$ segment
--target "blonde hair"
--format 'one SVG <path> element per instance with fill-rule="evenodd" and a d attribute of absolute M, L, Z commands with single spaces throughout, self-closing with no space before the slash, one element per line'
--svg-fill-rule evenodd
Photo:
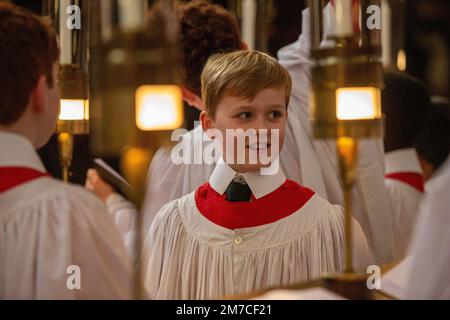
<path fill-rule="evenodd" d="M 203 70 L 201 77 L 201 86 L 202 98 L 206 109 L 210 116 L 214 118 L 216 113 L 216 108 L 225 94 L 227 95 L 245 98 L 252 100 L 261 90 L 269 88 L 285 88 L 285 96 L 286 106 L 288 105 L 292 87 L 292 83 L 291 78 L 287 71 L 272 57 L 264 53 L 257 51 L 242 50 L 221 54 L 216 54 L 210 57 Z"/>

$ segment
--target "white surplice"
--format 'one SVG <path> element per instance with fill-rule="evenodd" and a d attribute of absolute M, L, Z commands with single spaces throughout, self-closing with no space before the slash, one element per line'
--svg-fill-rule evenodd
<path fill-rule="evenodd" d="M 132 285 L 131 264 L 121 238 L 103 204 L 94 196 L 82 188 L 63 183 L 50 177 L 40 177 L 0 193 L 0 299 L 126 299 L 131 298 Z M 0 167 L 20 167 L 46 172 L 34 148 L 28 140 L 19 135 L 0 132 Z M 81 289 L 71 286 L 78 284 L 75 277 L 79 275 Z"/>
<path fill-rule="evenodd" d="M 334 272 L 342 269 L 344 240 L 343 217 L 342 207 L 331 204 L 315 193 L 302 207 L 290 215 L 271 223 L 233 230 L 216 224 L 198 210 L 195 192 L 171 202 L 164 206 L 157 215 L 145 240 L 141 262 L 144 274 L 144 285 L 150 297 L 158 299 L 205 299 L 242 294 L 269 287 L 287 285 L 318 278 L 322 272 Z M 286 178 L 280 169 L 276 175 L 266 176 L 253 173 L 243 175 L 255 198 L 255 202 L 260 201 L 281 188 L 286 188 Z M 364 235 L 358 223 L 354 221 L 353 231 L 355 266 L 360 270 L 365 270 L 373 261 Z M 218 194 L 223 194 L 236 173 L 228 165 L 221 163 L 215 169 L 209 182 L 210 187 Z M 249 214 L 243 208 L 242 215 Z M 251 206 L 251 201 L 244 204 Z"/>
<path fill-rule="evenodd" d="M 411 248 L 411 269 L 406 288 L 406 299 L 450 299 L 450 253 L 449 249 L 450 239 L 450 198 L 449 194 L 450 182 L 450 156 L 437 173 L 426 183 L 425 187 L 426 195 L 423 202 L 423 208 L 417 222 L 413 237 Z"/>
<path fill-rule="evenodd" d="M 109 214 L 112 218 L 119 232 L 122 237 L 124 245 L 133 261 L 135 260 L 138 253 L 135 248 L 136 244 L 137 231 L 136 227 L 137 219 L 137 214 L 138 212 L 135 205 L 131 202 L 127 200 L 121 195 L 117 193 L 113 193 L 106 199 L 106 207 Z"/>
<path fill-rule="evenodd" d="M 215 163 L 207 163 L 193 160 L 202 156 L 202 152 L 206 152 L 205 150 L 212 142 L 203 131 L 200 125 L 182 137 L 183 141 L 178 144 L 175 149 L 163 148 L 156 153 L 152 161 L 149 171 L 146 197 L 142 211 L 144 215 L 144 231 L 148 230 L 157 212 L 168 202 L 181 197 L 192 192 L 209 179 L 215 167 Z M 289 122 L 286 132 L 284 145 L 280 153 L 280 165 L 284 170 L 288 178 L 297 182 L 302 181 L 301 165 L 298 159 L 298 149 L 291 124 Z M 183 145 L 190 145 L 192 163 L 184 163 L 178 164 L 174 163 L 172 154 L 177 152 L 177 148 L 181 149 Z M 326 198 L 326 193 L 322 182 L 320 170 L 316 170 L 315 181 L 306 185 Z M 314 150 L 305 145 L 305 153 L 314 157 Z M 317 163 L 312 160 L 311 163 Z"/>
<path fill-rule="evenodd" d="M 413 186 L 400 180 L 389 178 L 385 180 L 386 187 L 390 200 L 391 213 L 393 218 L 395 233 L 396 251 L 398 261 L 402 259 L 406 256 L 411 237 L 411 234 L 419 212 L 419 208 L 423 193 Z M 418 175 L 422 175 L 422 171 L 419 163 L 415 149 L 401 149 L 386 153 L 386 175 L 406 173 L 414 173 Z"/>

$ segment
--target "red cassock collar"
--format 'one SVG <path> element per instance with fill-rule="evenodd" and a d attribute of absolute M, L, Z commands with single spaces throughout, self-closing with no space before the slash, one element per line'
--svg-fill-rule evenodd
<path fill-rule="evenodd" d="M 242 228 L 254 227 L 275 222 L 294 213 L 307 203 L 315 193 L 311 190 L 291 180 L 287 180 L 279 188 L 264 197 L 248 202 L 230 202 L 226 200 L 226 195 L 222 195 L 218 193 L 207 183 L 198 188 L 195 195 L 196 205 L 201 214 L 213 223 L 232 230 Z"/>
<path fill-rule="evenodd" d="M 22 167 L 0 167 L 0 193 L 5 192 L 14 188 L 20 185 L 31 181 L 41 177 L 49 176 L 49 174 L 38 171 L 34 169 Z"/>
<path fill-rule="evenodd" d="M 386 175 L 385 178 L 400 181 L 414 188 L 420 192 L 424 193 L 424 184 L 423 177 L 421 174 L 413 172 L 401 172 L 397 173 L 391 173 Z"/>

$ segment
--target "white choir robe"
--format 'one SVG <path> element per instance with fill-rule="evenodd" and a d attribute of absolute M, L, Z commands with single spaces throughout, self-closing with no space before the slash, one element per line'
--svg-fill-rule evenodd
<path fill-rule="evenodd" d="M 139 252 L 137 252 L 135 247 L 137 238 L 136 230 L 137 218 L 137 214 L 138 212 L 135 205 L 127 200 L 121 195 L 117 193 L 113 193 L 106 199 L 106 207 L 109 214 L 112 218 L 117 229 L 122 237 L 124 245 L 129 255 L 132 259 L 132 261 L 135 261 Z"/>
<path fill-rule="evenodd" d="M 288 178 L 311 189 L 333 204 L 344 205 L 343 196 L 340 185 L 335 143 L 328 141 L 317 141 L 313 139 L 309 119 L 309 106 L 310 69 L 309 50 L 310 46 L 309 9 L 305 9 L 303 15 L 302 34 L 296 42 L 280 50 L 278 54 L 279 61 L 289 72 L 293 81 L 293 88 L 288 108 L 289 114 L 285 142 L 280 154 L 280 164 Z M 393 223 L 384 183 L 384 152 L 382 139 L 375 140 L 361 140 L 358 167 L 357 181 L 354 192 L 354 215 L 364 230 L 370 247 L 378 264 L 391 263 L 395 258 L 395 247 Z M 144 220 L 144 232 L 149 228 L 156 214 L 164 204 L 192 192 L 207 181 L 214 169 L 214 164 L 176 164 L 171 160 L 171 149 L 161 149 L 156 154 L 149 169 L 147 194 L 143 208 Z M 198 127 L 186 135 L 184 139 L 194 146 L 191 150 L 200 150 L 211 142 L 202 140 L 201 128 Z M 324 11 L 325 30 L 328 34 L 332 28 L 329 4 Z M 198 155 L 193 154 L 192 159 Z"/>
<path fill-rule="evenodd" d="M 104 206 L 98 199 L 83 188 L 61 182 L 48 176 L 41 176 L 0 192 L 0 299 L 131 299 L 132 285 L 132 267 L 121 238 Z M 36 152 L 30 142 L 22 136 L 0 132 L 0 174 L 11 174 L 13 167 L 20 171 L 26 170 L 43 174 L 45 170 Z M 81 288 L 72 290 L 77 283 L 76 278 L 70 277 L 79 275 Z"/>
<path fill-rule="evenodd" d="M 450 278 L 449 274 L 450 266 L 450 253 L 448 245 L 450 242 L 450 199 L 449 195 L 450 179 L 450 156 L 442 166 L 425 185 L 426 196 L 424 197 L 423 206 L 414 231 L 411 249 L 411 267 L 406 288 L 406 299 L 450 299 Z"/>
<path fill-rule="evenodd" d="M 214 171 L 208 183 L 200 187 L 197 191 L 167 204 L 158 212 L 144 243 L 142 261 L 145 288 L 150 298 L 161 299 L 209 299 L 244 294 L 269 287 L 287 285 L 319 278 L 322 272 L 341 271 L 343 266 L 344 230 L 343 210 L 340 206 L 332 205 L 309 189 L 305 188 L 286 178 L 281 170 L 272 176 L 249 173 L 243 175 L 253 194 L 253 202 L 229 202 L 223 195 L 236 174 L 228 165 L 220 163 Z M 358 223 L 353 220 L 354 260 L 356 268 L 365 272 L 368 265 L 372 264 L 373 260 L 364 235 Z"/>
<path fill-rule="evenodd" d="M 423 195 L 424 189 L 422 172 L 415 149 L 400 149 L 386 153 L 386 177 L 385 182 L 387 191 L 390 198 L 391 212 L 394 224 L 397 260 L 401 260 L 406 256 L 410 241 L 413 228 L 419 212 L 419 208 Z"/>

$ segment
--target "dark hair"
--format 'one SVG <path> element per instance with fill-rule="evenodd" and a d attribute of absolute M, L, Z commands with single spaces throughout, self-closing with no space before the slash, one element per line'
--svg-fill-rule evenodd
<path fill-rule="evenodd" d="M 425 86 L 418 80 L 404 73 L 389 72 L 384 74 L 384 81 L 385 87 L 382 91 L 382 110 L 385 115 L 385 138 L 384 143 L 386 152 L 404 148 L 412 148 L 420 132 L 424 126 L 429 114 L 430 96 Z"/>
<path fill-rule="evenodd" d="M 242 49 L 242 45 L 238 23 L 233 15 L 221 6 L 212 4 L 208 1 L 204 0 L 196 0 L 179 5 L 176 12 L 179 23 L 180 45 L 182 52 L 182 84 L 199 96 L 201 96 L 201 86 L 200 79 L 202 71 L 209 57 L 214 54 Z"/>
<path fill-rule="evenodd" d="M 48 86 L 53 87 L 53 64 L 58 59 L 59 51 L 55 33 L 49 24 L 42 18 L 25 9 L 9 3 L 0 2 L 0 91 L 2 96 L 0 100 L 0 125 L 9 125 L 17 121 L 25 110 L 31 93 L 41 75 L 46 75 Z"/>
<path fill-rule="evenodd" d="M 416 142 L 415 147 L 419 156 L 433 166 L 435 171 L 443 164 L 450 154 L 450 107 L 448 103 L 433 103 L 431 106 L 431 114 Z"/>

